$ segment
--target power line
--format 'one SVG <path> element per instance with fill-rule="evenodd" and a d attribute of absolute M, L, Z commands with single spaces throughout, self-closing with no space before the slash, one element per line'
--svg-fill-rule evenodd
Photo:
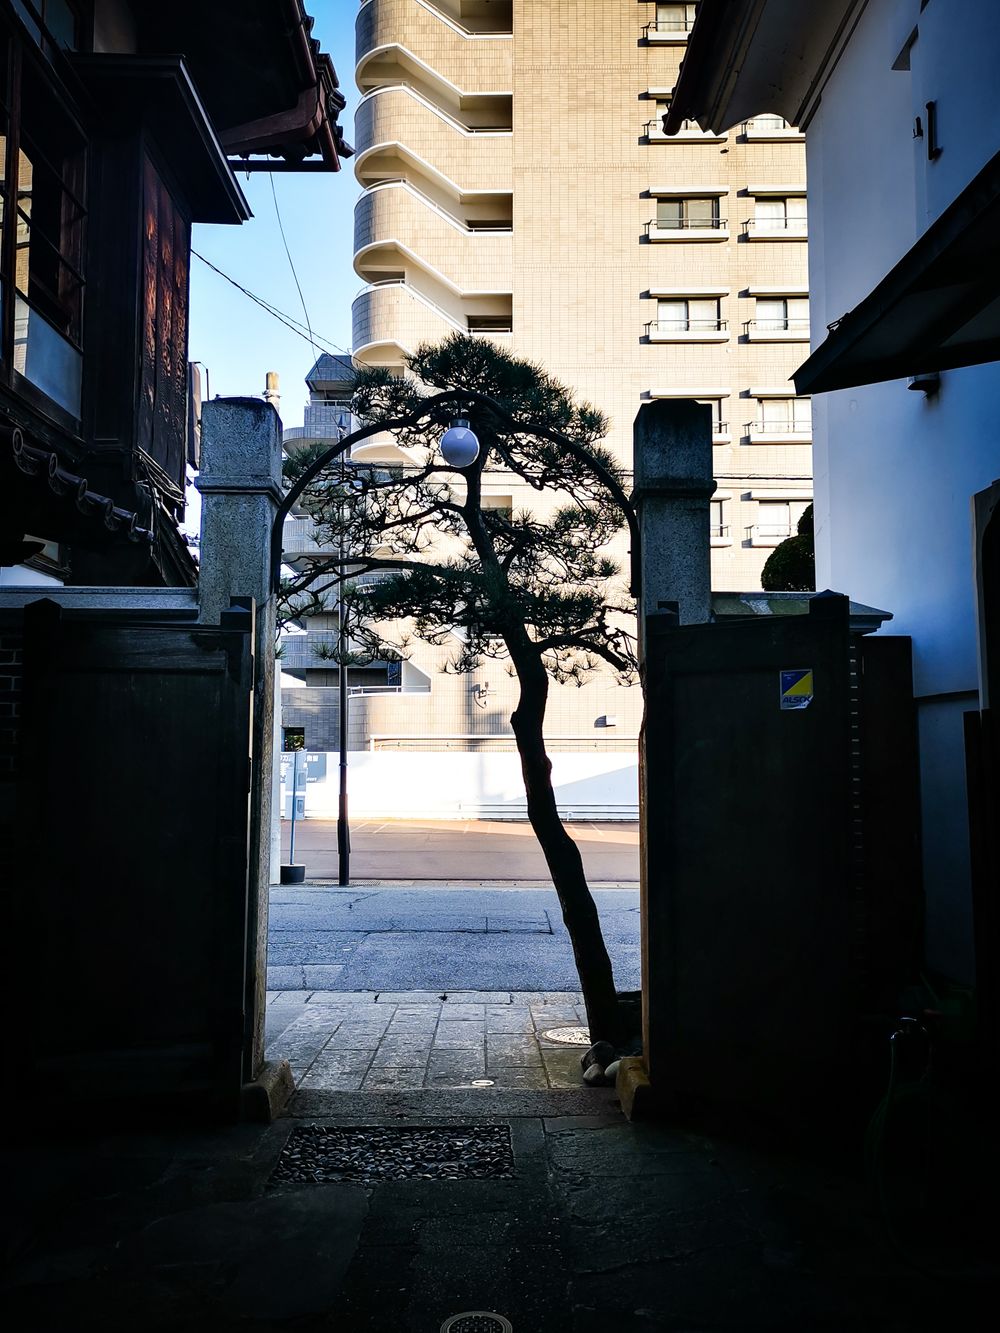
<path fill-rule="evenodd" d="M 311 342 L 313 337 L 311 324 L 303 293 L 287 241 L 278 203 L 273 173 L 268 173 L 269 180 L 277 223 L 290 269 L 296 286 L 302 307 Z M 314 342 L 314 350 L 318 350 Z"/>
<path fill-rule="evenodd" d="M 326 344 L 326 350 L 332 350 L 352 357 L 352 353 L 332 340 L 321 335 L 314 335 L 311 328 L 304 332 L 305 326 L 242 285 L 198 252 L 192 249 L 191 253 L 209 268 L 227 281 L 243 294 L 304 340 L 310 343 L 315 351 L 318 343 Z"/>

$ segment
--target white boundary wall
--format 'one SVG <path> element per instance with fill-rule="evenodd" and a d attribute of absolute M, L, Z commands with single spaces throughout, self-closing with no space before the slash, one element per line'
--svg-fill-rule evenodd
<path fill-rule="evenodd" d="M 516 753 L 460 753 L 446 752 L 351 751 L 347 759 L 350 818 L 471 819 L 526 819 L 526 807 L 519 757 Z M 560 815 L 565 818 L 637 821 L 638 817 L 638 760 L 628 753 L 552 754 L 552 776 Z M 338 756 L 333 753 L 300 755 L 300 793 L 305 786 L 305 818 L 336 819 L 338 796 Z M 290 815 L 290 754 L 282 754 L 282 811 L 286 818 Z"/>

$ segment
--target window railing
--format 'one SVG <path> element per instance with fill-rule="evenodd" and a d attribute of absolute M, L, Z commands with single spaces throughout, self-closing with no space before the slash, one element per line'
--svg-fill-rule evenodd
<path fill-rule="evenodd" d="M 649 321 L 645 326 L 648 334 L 663 333 L 708 332 L 721 332 L 726 330 L 728 326 L 727 321 L 722 319 L 694 319 L 672 318 Z"/>
<path fill-rule="evenodd" d="M 796 217 L 777 217 L 767 218 L 757 217 L 749 219 L 744 223 L 744 229 L 747 235 L 772 235 L 791 234 L 805 236 L 807 232 L 807 217 L 803 215 Z"/>
<path fill-rule="evenodd" d="M 710 536 L 713 538 L 727 538 L 730 534 L 730 524 L 712 524 L 710 527 Z"/>
<path fill-rule="evenodd" d="M 745 423 L 744 430 L 745 435 L 764 434 L 810 434 L 812 429 L 811 419 L 801 420 L 758 421 Z"/>
<path fill-rule="evenodd" d="M 755 319 L 746 321 L 745 327 L 748 334 L 758 333 L 783 333 L 808 338 L 810 327 L 809 319 L 773 318 Z"/>
<path fill-rule="evenodd" d="M 673 18 L 658 18 L 644 24 L 643 31 L 647 41 L 653 35 L 685 36 L 691 31 L 694 21 L 693 17 L 679 16 Z"/>
<path fill-rule="evenodd" d="M 788 523 L 765 522 L 752 525 L 746 529 L 748 536 L 751 541 L 758 539 L 765 540 L 783 540 L 795 534 L 795 529 Z"/>
<path fill-rule="evenodd" d="M 648 236 L 653 230 L 664 231 L 716 231 L 723 230 L 728 226 L 727 218 L 718 217 L 703 219 L 683 217 L 685 218 L 654 218 L 649 220 L 646 225 L 646 232 Z"/>
<path fill-rule="evenodd" d="M 371 695 L 407 695 L 416 694 L 423 695 L 431 693 L 431 688 L 430 684 L 424 687 L 405 687 L 401 685 L 348 685 L 347 690 L 348 695 L 352 697 Z"/>
<path fill-rule="evenodd" d="M 683 121 L 679 129 L 672 135 L 666 135 L 663 126 L 663 120 L 665 112 L 658 117 L 645 122 L 645 134 L 648 139 L 663 139 L 684 136 L 710 138 L 724 137 L 715 135 L 708 131 L 703 131 L 696 121 L 688 119 Z"/>
<path fill-rule="evenodd" d="M 712 432 L 713 436 L 718 435 L 729 435 L 729 423 L 726 421 L 719 420 L 712 423 Z"/>
<path fill-rule="evenodd" d="M 774 134 L 780 135 L 799 136 L 800 132 L 797 128 L 791 125 L 781 116 L 769 114 L 765 114 L 749 118 L 741 124 L 742 134 L 749 136 L 766 136 Z"/>

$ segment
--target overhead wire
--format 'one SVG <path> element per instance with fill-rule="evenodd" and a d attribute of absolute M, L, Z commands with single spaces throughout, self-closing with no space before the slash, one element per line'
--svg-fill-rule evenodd
<path fill-rule="evenodd" d="M 304 314 L 310 340 L 313 342 L 314 350 L 319 350 L 314 340 L 311 323 L 303 292 L 297 274 L 285 233 L 279 207 L 273 173 L 268 173 L 268 176 L 276 218 L 283 245 Z"/>
<path fill-rule="evenodd" d="M 324 350 L 342 353 L 349 357 L 353 354 L 330 338 L 314 333 L 311 329 L 250 290 L 198 252 L 192 249 L 191 253 L 210 269 L 223 278 L 243 294 L 300 337 L 311 344 L 316 351 L 318 344 L 325 344 Z"/>

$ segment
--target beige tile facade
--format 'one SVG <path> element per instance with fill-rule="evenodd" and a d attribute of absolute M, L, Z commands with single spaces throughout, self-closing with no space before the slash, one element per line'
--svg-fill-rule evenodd
<path fill-rule="evenodd" d="M 719 589 L 753 589 L 766 556 L 811 495 L 811 432 L 808 403 L 795 401 L 789 376 L 808 351 L 808 329 L 798 321 L 807 290 L 804 150 L 798 135 L 766 118 L 719 138 L 695 132 L 667 140 L 658 123 L 685 51 L 684 24 L 692 8 L 631 0 L 363 0 L 358 13 L 358 82 L 364 94 L 356 122 L 357 174 L 366 189 L 357 206 L 355 268 L 369 286 L 354 303 L 354 355 L 368 363 L 399 364 L 405 351 L 454 329 L 493 330 L 517 352 L 536 360 L 611 417 L 610 443 L 630 464 L 632 420 L 642 403 L 657 397 L 692 396 L 716 402 L 715 464 L 718 486 L 712 532 L 713 585 Z M 551 732 L 592 736 L 598 716 L 617 716 L 617 734 L 636 736 L 639 693 L 596 682 L 582 690 L 554 690 Z M 452 693 L 457 722 L 469 684 L 436 678 L 435 726 L 452 731 L 445 699 Z"/>

